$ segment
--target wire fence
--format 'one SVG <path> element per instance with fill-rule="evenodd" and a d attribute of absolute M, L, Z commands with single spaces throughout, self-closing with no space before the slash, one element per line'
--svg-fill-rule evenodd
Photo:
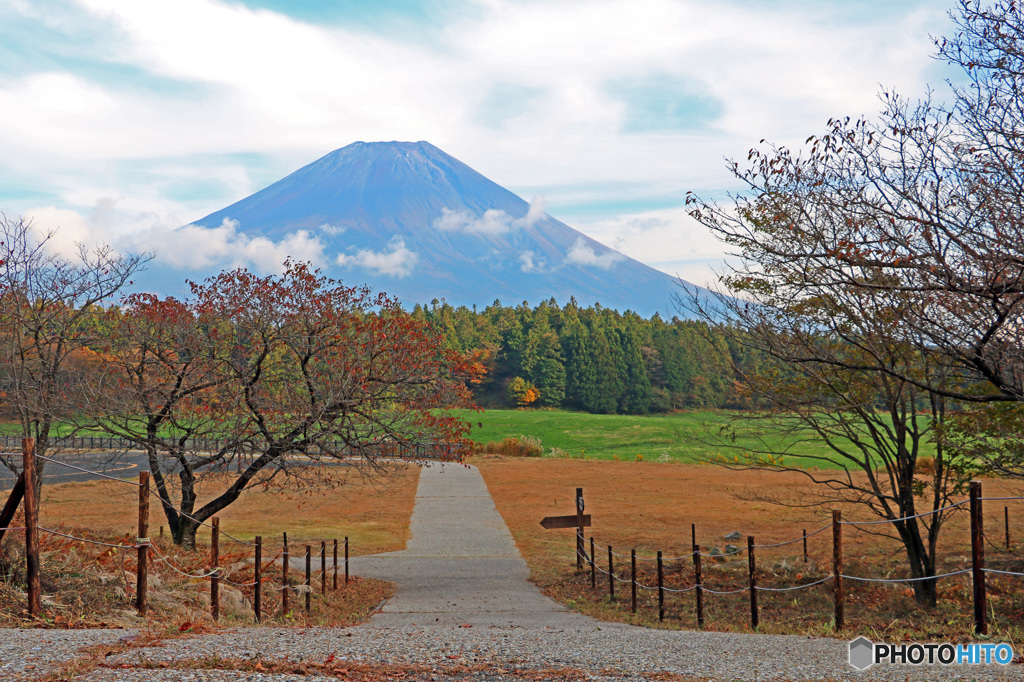
<path fill-rule="evenodd" d="M 0 516 L 0 538 L 9 531 L 24 532 L 26 545 L 26 575 L 29 615 L 38 616 L 41 601 L 39 581 L 40 551 L 38 540 L 39 532 L 75 542 L 104 548 L 104 552 L 133 550 L 138 553 L 134 601 L 140 615 L 145 615 L 150 553 L 156 563 L 191 581 L 209 581 L 211 609 L 214 619 L 219 618 L 219 586 L 221 582 L 243 590 L 251 590 L 254 616 L 257 622 L 263 617 L 262 594 L 264 585 L 274 580 L 263 575 L 262 538 L 257 536 L 253 543 L 222 532 L 217 516 L 201 519 L 182 510 L 150 488 L 148 471 L 140 472 L 138 482 L 116 477 L 48 457 L 36 457 L 31 439 L 25 439 L 22 444 L 23 470 L 13 488 Z M 81 473 L 117 482 L 137 489 L 139 497 L 139 535 L 134 542 L 109 542 L 92 539 L 38 525 L 38 501 L 32 479 L 36 459 L 73 469 Z M 204 526 L 211 530 L 209 568 L 196 572 L 180 567 L 148 537 L 149 502 L 154 496 L 163 506 L 195 524 L 193 531 Z M 310 612 L 314 570 L 311 565 L 311 546 L 306 543 L 306 568 L 302 584 L 289 577 L 290 568 L 288 538 L 286 532 L 282 536 L 282 551 L 271 560 L 272 565 L 282 559 L 280 586 L 273 589 L 281 594 L 281 614 L 288 613 L 288 594 L 302 591 L 306 593 L 306 613 Z M 255 550 L 253 559 L 234 563 L 237 571 L 254 570 L 254 580 L 231 580 L 220 563 L 219 544 L 222 535 L 236 543 Z M 332 590 L 338 590 L 339 571 L 343 566 L 345 586 L 350 582 L 349 561 L 350 553 L 349 538 L 345 537 L 341 545 L 344 564 L 338 559 L 339 541 L 333 540 L 333 559 L 330 566 Z M 320 549 L 316 556 L 320 559 L 319 580 L 322 592 L 326 595 L 328 582 L 327 540 L 320 540 Z M 11 521 L 19 505 L 24 507 L 25 526 L 10 526 Z"/>
<path fill-rule="evenodd" d="M 696 540 L 696 525 L 692 525 L 693 546 L 691 553 L 666 558 L 661 551 L 638 554 L 635 548 L 628 553 L 615 552 L 611 545 L 607 545 L 607 558 L 603 544 L 599 553 L 594 537 L 590 537 L 590 552 L 586 548 L 582 525 L 577 525 L 576 544 L 577 569 L 589 569 L 591 587 L 596 589 L 598 573 L 607 581 L 608 599 L 616 600 L 616 585 L 629 585 L 630 610 L 635 613 L 638 608 L 637 591 L 657 594 L 659 620 L 665 620 L 665 594 L 681 595 L 694 592 L 698 627 L 704 627 L 704 595 L 726 596 L 746 593 L 750 595 L 751 625 L 756 628 L 760 621 L 757 593 L 790 593 L 818 587 L 830 582 L 835 613 L 834 624 L 838 629 L 844 626 L 844 582 L 899 585 L 939 581 L 969 574 L 980 589 L 972 590 L 976 602 L 985 600 L 984 575 L 988 574 L 1024 579 L 1024 572 L 984 567 L 983 541 L 985 537 L 981 516 L 981 503 L 988 501 L 1022 501 L 1024 496 L 981 497 L 981 483 L 971 482 L 969 499 L 925 512 L 880 520 L 862 521 L 843 519 L 840 511 L 833 511 L 833 522 L 809 532 L 804 530 L 801 536 L 777 542 L 758 544 L 748 535 L 746 545 L 727 545 L 725 550 L 702 551 Z M 907 577 L 878 577 L 854 575 L 843 571 L 842 528 L 904 523 L 918 519 L 957 511 L 969 507 L 971 523 L 972 551 L 972 567 L 940 573 L 929 571 Z M 756 550 L 778 548 L 803 542 L 803 563 L 808 564 L 808 539 L 829 530 L 833 532 L 831 572 L 797 585 L 763 585 L 756 564 Z M 666 585 L 664 567 L 667 562 L 675 563 L 692 560 L 693 571 L 690 583 Z M 747 553 L 746 585 L 735 586 L 737 563 L 729 560 Z M 638 562 L 645 565 L 655 562 L 657 583 L 644 582 L 637 568 Z M 705 574 L 711 566 L 730 570 L 727 577 L 718 576 L 715 586 L 709 588 Z M 983 634 L 987 627 L 984 604 L 975 604 L 976 630 Z M 1009 510 L 1004 507 L 1006 550 L 1010 549 Z M 582 489 L 577 489 L 577 508 L 583 510 Z M 615 569 L 616 559 L 628 561 L 626 568 Z M 738 533 L 725 539 L 738 542 L 741 537 Z M 706 566 L 704 559 L 715 560 Z M 652 569 L 644 569 L 649 577 Z M 577 524 L 583 524 L 579 514 Z M 677 575 L 683 571 L 677 566 Z"/>

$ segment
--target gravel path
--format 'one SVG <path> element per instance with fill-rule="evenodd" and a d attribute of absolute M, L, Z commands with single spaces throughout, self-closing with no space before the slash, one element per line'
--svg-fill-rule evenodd
<path fill-rule="evenodd" d="M 674 673 L 684 679 L 765 680 L 1024 680 L 1022 666 L 918 666 L 878 665 L 861 674 L 848 665 L 846 641 L 809 637 L 655 630 L 597 621 L 570 611 L 546 598 L 527 579 L 528 572 L 475 467 L 435 466 L 422 472 L 412 524 L 412 537 L 406 550 L 362 559 L 353 565 L 358 574 L 384 577 L 397 583 L 397 595 L 367 624 L 352 628 L 248 629 L 177 639 L 108 656 L 103 667 L 74 678 L 88 682 L 207 680 L 213 682 L 301 680 L 305 682 L 338 678 L 306 675 L 195 669 L 195 662 L 220 659 L 322 663 L 333 656 L 334 664 L 410 664 L 405 679 L 488 680 L 520 679 L 531 671 L 546 670 L 553 679 L 647 679 Z M 81 647 L 133 636 L 130 631 L 6 631 L 0 644 L 0 680 L 27 680 L 74 657 Z"/>

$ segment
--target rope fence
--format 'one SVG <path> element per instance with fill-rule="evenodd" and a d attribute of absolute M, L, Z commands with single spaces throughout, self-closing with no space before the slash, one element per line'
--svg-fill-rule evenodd
<path fill-rule="evenodd" d="M 983 542 L 985 538 L 981 510 L 983 501 L 1021 501 L 1024 496 L 981 497 L 981 482 L 970 482 L 968 499 L 926 512 L 895 518 L 872 521 L 844 520 L 840 511 L 833 510 L 831 523 L 809 532 L 804 530 L 800 537 L 773 543 L 756 544 L 753 536 L 747 536 L 746 546 L 727 545 L 726 551 L 702 551 L 696 540 L 696 525 L 692 524 L 692 552 L 681 556 L 665 558 L 660 550 L 653 556 L 639 556 L 634 548 L 627 554 L 614 551 L 611 545 L 607 545 L 607 566 L 602 568 L 593 536 L 589 539 L 590 549 L 588 553 L 583 537 L 584 518 L 581 511 L 577 516 L 576 561 L 577 568 L 589 567 L 591 587 L 597 589 L 596 574 L 607 576 L 608 599 L 616 601 L 615 584 L 630 584 L 630 606 L 633 613 L 637 613 L 637 590 L 657 593 L 659 620 L 665 620 L 665 595 L 695 592 L 697 627 L 704 627 L 704 594 L 723 596 L 750 593 L 751 626 L 756 628 L 760 622 L 757 593 L 782 593 L 810 589 L 831 581 L 835 629 L 841 629 L 845 626 L 844 581 L 878 584 L 902 585 L 941 580 L 971 574 L 975 612 L 975 631 L 979 634 L 987 634 L 985 574 L 1024 578 L 1024 573 L 985 567 Z M 843 572 L 842 528 L 866 525 L 894 524 L 959 510 L 965 506 L 969 509 L 972 545 L 971 567 L 939 574 L 901 578 L 856 576 Z M 755 550 L 781 547 L 803 542 L 803 563 L 809 563 L 807 539 L 829 530 L 833 532 L 831 573 L 800 585 L 770 586 L 758 584 Z M 710 587 L 705 584 L 701 560 L 707 558 L 721 561 L 744 552 L 748 554 L 747 585 L 734 588 Z M 669 586 L 664 583 L 664 562 L 680 562 L 685 560 L 693 561 L 693 576 L 691 584 Z M 649 585 L 638 580 L 637 562 L 657 562 L 657 584 Z M 1005 547 L 1010 549 L 1009 510 L 1004 507 Z M 629 561 L 628 576 L 615 568 L 615 558 Z M 584 509 L 582 489 L 577 488 L 577 510 Z M 719 564 L 735 571 L 736 562 Z M 562 518 L 569 520 L 574 517 L 553 517 L 556 521 Z M 584 523 L 589 526 L 591 517 L 587 516 Z M 740 540 L 727 535 L 728 540 Z"/>
<path fill-rule="evenodd" d="M 220 530 L 219 517 L 213 516 L 208 523 L 184 512 L 150 489 L 149 471 L 140 471 L 138 482 L 117 478 L 47 457 L 35 456 L 33 439 L 22 439 L 22 470 L 0 515 L 0 539 L 7 531 L 24 531 L 26 542 L 26 573 L 28 612 L 30 616 L 38 616 L 41 610 L 39 533 L 44 533 L 77 542 L 113 550 L 134 550 L 138 552 L 134 601 L 140 616 L 145 616 L 150 552 L 153 560 L 191 581 L 210 581 L 210 613 L 216 621 L 220 617 L 220 582 L 245 590 L 252 588 L 254 618 L 258 623 L 263 616 L 262 599 L 263 587 L 273 580 L 264 576 L 263 548 L 262 537 L 258 536 L 251 542 L 235 538 Z M 43 460 L 102 478 L 130 485 L 138 489 L 138 536 L 134 543 L 114 543 L 91 539 L 40 526 L 38 522 L 38 500 L 34 485 L 35 459 Z M 184 517 L 211 529 L 209 568 L 197 573 L 180 568 L 149 539 L 149 505 L 152 496 Z M 311 544 L 306 544 L 305 580 L 300 585 L 289 579 L 288 537 L 285 532 L 282 538 L 282 551 L 270 560 L 270 566 L 282 559 L 280 585 L 270 589 L 281 594 L 281 614 L 288 614 L 288 593 L 305 592 L 305 612 L 310 613 L 313 574 Z M 254 549 L 254 557 L 251 563 L 255 579 L 247 582 L 232 581 L 220 564 L 219 543 L 221 534 L 237 543 Z M 328 588 L 327 540 L 319 540 L 320 548 L 316 555 L 320 562 L 319 578 L 321 593 L 326 595 Z M 332 591 L 338 590 L 339 576 L 338 539 L 333 539 Z M 350 583 L 349 559 L 350 555 L 349 538 L 345 537 L 341 546 L 343 550 L 344 586 Z M 19 506 L 24 506 L 25 526 L 10 526 L 11 522 Z"/>

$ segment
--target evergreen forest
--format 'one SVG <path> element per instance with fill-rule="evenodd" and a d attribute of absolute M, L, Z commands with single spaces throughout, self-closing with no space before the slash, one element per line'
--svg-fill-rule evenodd
<path fill-rule="evenodd" d="M 452 350 L 474 355 L 480 378 L 472 387 L 476 402 L 483 407 L 558 407 L 600 414 L 648 414 L 688 408 L 744 408 L 747 404 L 733 379 L 733 366 L 747 366 L 749 350 L 705 323 L 674 317 L 669 321 L 656 314 L 648 319 L 628 311 L 623 313 L 597 305 L 583 309 L 572 299 L 562 308 L 553 298 L 531 308 L 526 302 L 511 308 L 496 301 L 481 311 L 434 300 L 430 306 L 416 305 L 411 316 L 432 324 Z"/>

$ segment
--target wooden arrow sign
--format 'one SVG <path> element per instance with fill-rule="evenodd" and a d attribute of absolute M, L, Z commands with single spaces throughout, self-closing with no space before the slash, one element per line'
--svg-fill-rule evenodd
<path fill-rule="evenodd" d="M 545 529 L 577 528 L 578 517 L 575 515 L 546 517 L 541 520 L 540 523 Z M 582 515 L 583 522 L 582 524 L 585 528 L 591 526 L 591 515 L 587 514 Z"/>

